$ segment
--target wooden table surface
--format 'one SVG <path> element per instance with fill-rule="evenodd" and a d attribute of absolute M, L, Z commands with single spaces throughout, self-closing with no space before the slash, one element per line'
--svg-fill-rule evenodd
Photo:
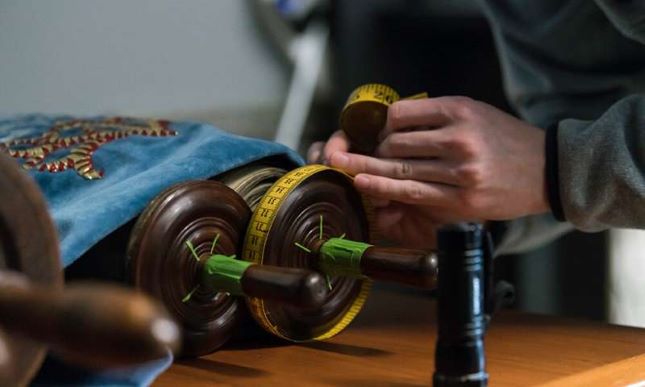
<path fill-rule="evenodd" d="M 155 386 L 291 386 L 426 386 L 431 384 L 434 360 L 434 344 L 436 335 L 434 302 L 427 295 L 388 289 L 376 289 L 372 293 L 364 309 L 348 329 L 329 341 L 304 344 L 287 344 L 271 338 L 238 341 L 211 355 L 197 359 L 178 361 L 155 382 Z M 490 386 L 527 386 L 548 383 L 555 386 L 625 385 L 645 380 L 645 354 L 645 334 L 645 330 L 597 323 L 504 311 L 496 316 L 485 340 Z"/>

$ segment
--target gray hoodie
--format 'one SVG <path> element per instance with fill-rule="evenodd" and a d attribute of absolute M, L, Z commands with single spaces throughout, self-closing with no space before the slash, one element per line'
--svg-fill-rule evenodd
<path fill-rule="evenodd" d="M 610 227 L 645 228 L 645 0 L 480 0 L 491 25 L 501 60 L 506 94 L 524 120 L 547 130 L 547 185 L 553 214 L 529 217 L 507 222 L 507 230 L 499 246 L 500 253 L 517 252 L 531 248 L 573 227 L 585 231 L 600 231 Z"/>

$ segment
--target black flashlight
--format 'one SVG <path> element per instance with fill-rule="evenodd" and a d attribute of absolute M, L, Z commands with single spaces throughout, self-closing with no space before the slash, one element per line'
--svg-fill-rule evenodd
<path fill-rule="evenodd" d="M 485 266 L 485 232 L 480 224 L 463 223 L 442 227 L 437 234 L 438 264 L 438 333 L 435 356 L 435 371 L 433 377 L 433 386 L 486 386 L 488 382 L 488 375 L 485 369 L 484 338 L 486 327 L 486 318 L 487 306 L 485 302 L 489 280 Z"/>

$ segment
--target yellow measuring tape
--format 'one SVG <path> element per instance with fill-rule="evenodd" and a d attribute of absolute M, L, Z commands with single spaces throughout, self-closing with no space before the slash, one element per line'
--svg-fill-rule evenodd
<path fill-rule="evenodd" d="M 353 91 L 348 98 L 340 116 L 340 128 L 346 133 L 350 140 L 354 151 L 367 154 L 372 154 L 377 144 L 377 137 L 380 131 L 384 129 L 387 118 L 387 113 L 389 106 L 401 99 L 400 95 L 392 88 L 386 85 L 373 83 L 360 86 Z M 419 99 L 428 97 L 426 92 L 407 97 L 402 99 Z"/>
<path fill-rule="evenodd" d="M 359 86 L 359 87 L 352 91 L 343 109 L 344 110 L 351 106 L 362 102 L 369 101 L 377 102 L 384 105 L 388 106 L 400 100 L 399 94 L 392 88 L 386 85 L 373 83 Z"/>
<path fill-rule="evenodd" d="M 291 191 L 310 177 L 319 172 L 333 169 L 322 165 L 308 165 L 289 172 L 283 176 L 266 192 L 252 216 L 245 239 L 242 255 L 245 260 L 263 264 L 264 251 L 268 236 L 279 208 Z M 371 286 L 371 280 L 362 280 L 360 292 L 338 322 L 328 330 L 317 336 L 310 340 L 324 340 L 332 337 L 348 326 L 364 305 Z M 290 340 L 294 340 L 284 335 L 271 319 L 262 299 L 256 298 L 248 298 L 248 305 L 260 324 L 270 332 L 278 336 Z M 351 177 L 343 173 L 349 180 Z"/>

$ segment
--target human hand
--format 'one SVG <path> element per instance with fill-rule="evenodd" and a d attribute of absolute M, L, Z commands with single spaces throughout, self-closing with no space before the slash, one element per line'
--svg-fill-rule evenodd
<path fill-rule="evenodd" d="M 331 155 L 336 152 L 348 152 L 350 148 L 350 144 L 349 140 L 343 131 L 339 130 L 331 135 L 327 142 L 314 142 L 309 148 L 307 154 L 307 161 L 310 163 L 328 164 Z"/>
<path fill-rule="evenodd" d="M 374 211 L 374 223 L 380 234 L 389 240 L 398 242 L 408 248 L 427 249 L 435 248 L 435 231 L 439 224 L 432 219 L 432 211 L 425 207 L 416 205 L 403 203 L 372 197 L 364 195 L 372 204 Z M 347 152 L 351 145 L 345 133 L 339 130 L 331 135 L 327 142 L 317 142 L 311 145 L 307 153 L 307 162 L 312 163 L 318 163 L 329 164 L 330 156 L 337 152 Z"/>
<path fill-rule="evenodd" d="M 442 224 L 435 220 L 432 208 L 421 206 L 367 197 L 372 204 L 374 209 L 374 217 L 372 225 L 378 230 L 378 235 L 388 240 L 397 242 L 401 245 L 407 248 L 423 249 L 427 250 L 436 248 L 436 230 Z"/>
<path fill-rule="evenodd" d="M 389 108 L 386 128 L 380 135 L 381 140 L 375 154 L 378 158 L 349 153 L 347 139 L 337 132 L 319 152 L 333 166 L 355 175 L 355 187 L 370 197 L 396 204 L 394 212 L 399 219 L 398 225 L 404 230 L 417 222 L 422 217 L 432 224 L 476 220 L 504 220 L 548 211 L 544 174 L 544 132 L 489 105 L 463 97 L 443 97 L 430 99 L 398 101 Z"/>
<path fill-rule="evenodd" d="M 435 231 L 439 224 L 433 218 L 431 209 L 422 206 L 397 202 L 365 195 L 374 207 L 374 223 L 380 234 L 389 240 L 398 242 L 409 248 L 430 249 L 435 248 L 436 240 Z M 311 145 L 307 153 L 307 159 L 309 163 L 319 163 L 328 164 L 331 155 L 337 152 L 347 152 L 351 145 L 343 131 L 336 131 L 327 142 L 317 142 Z"/>

